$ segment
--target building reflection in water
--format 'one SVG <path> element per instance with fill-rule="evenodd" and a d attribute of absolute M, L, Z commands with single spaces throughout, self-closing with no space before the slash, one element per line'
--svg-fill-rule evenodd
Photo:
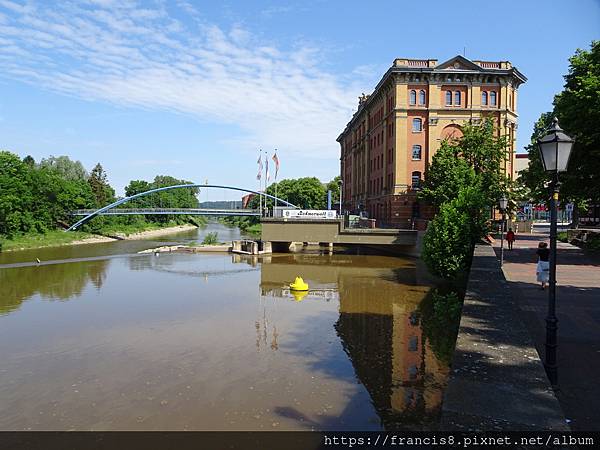
<path fill-rule="evenodd" d="M 346 353 L 351 361 L 358 379 L 368 391 L 384 427 L 388 429 L 427 429 L 438 420 L 444 390 L 449 372 L 448 364 L 437 358 L 423 330 L 423 318 L 419 306 L 431 289 L 432 283 L 425 271 L 417 267 L 414 260 L 371 255 L 363 256 L 290 254 L 286 255 L 273 255 L 268 262 L 262 260 L 260 290 L 261 298 L 275 297 L 292 301 L 309 301 L 313 300 L 339 301 L 339 317 L 334 326 Z M 278 349 L 276 327 L 269 319 L 268 308 L 263 306 L 262 315 L 255 323 L 257 334 L 257 351 L 267 346 L 267 333 L 272 332 L 271 349 Z M 300 274 L 312 288 L 304 299 L 296 299 L 286 285 Z M 233 261 L 254 265 L 256 261 L 235 255 Z"/>

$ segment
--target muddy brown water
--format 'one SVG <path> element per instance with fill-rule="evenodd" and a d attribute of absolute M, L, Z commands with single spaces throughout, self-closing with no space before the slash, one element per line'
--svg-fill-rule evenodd
<path fill-rule="evenodd" d="M 0 254 L 0 430 L 362 430 L 435 428 L 449 369 L 442 352 L 429 340 L 420 306 L 433 284 L 417 259 L 346 253 L 330 255 L 314 249 L 292 254 L 276 254 L 262 258 L 222 254 L 134 254 L 140 250 L 165 243 L 198 240 L 204 232 L 217 231 L 221 240 L 239 238 L 239 231 L 211 223 L 206 229 L 148 241 L 131 241 Z M 290 292 L 287 285 L 299 274 L 310 284 L 310 292 L 303 294 Z M 43 265 L 29 263 L 34 255 L 44 261 Z"/>

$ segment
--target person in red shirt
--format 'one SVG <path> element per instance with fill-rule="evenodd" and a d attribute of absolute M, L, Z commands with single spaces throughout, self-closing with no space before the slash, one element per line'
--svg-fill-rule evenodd
<path fill-rule="evenodd" d="M 509 228 L 508 233 L 507 231 L 506 237 L 508 245 L 509 250 L 512 250 L 513 248 L 513 244 L 515 240 L 515 234 L 512 229 L 513 228 Z"/>

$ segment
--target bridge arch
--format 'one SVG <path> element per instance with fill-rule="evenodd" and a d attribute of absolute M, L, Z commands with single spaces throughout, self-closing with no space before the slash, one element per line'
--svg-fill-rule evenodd
<path fill-rule="evenodd" d="M 93 218 L 102 213 L 134 199 L 158 192 L 175 189 L 186 188 L 209 188 L 226 189 L 261 195 L 282 203 L 293 208 L 299 209 L 299 207 L 284 200 L 266 193 L 260 193 L 256 191 L 230 186 L 202 184 L 181 184 L 179 185 L 175 185 L 162 187 L 146 191 L 127 197 L 118 200 L 89 214 L 71 226 L 65 231 L 73 231 Z"/>

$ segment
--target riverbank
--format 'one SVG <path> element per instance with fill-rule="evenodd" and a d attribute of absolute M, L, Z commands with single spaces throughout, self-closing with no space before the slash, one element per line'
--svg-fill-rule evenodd
<path fill-rule="evenodd" d="M 452 372 L 444 398 L 441 429 L 449 431 L 487 431 L 491 430 L 528 431 L 554 430 L 569 431 L 563 413 L 546 376 L 542 362 L 523 320 L 523 315 L 516 299 L 512 296 L 492 247 L 487 245 L 477 245 L 474 251 L 456 346 L 452 363 Z"/>
<path fill-rule="evenodd" d="M 141 231 L 135 231 L 131 232 L 123 231 L 116 232 L 109 235 L 100 235 L 82 232 L 78 231 L 68 232 L 61 230 L 53 230 L 43 234 L 26 234 L 13 239 L 0 239 L 0 251 L 5 252 L 42 248 L 78 245 L 111 242 L 119 240 L 134 240 L 151 238 L 191 230 L 197 228 L 196 225 L 186 224 L 160 228 L 154 228 Z"/>
<path fill-rule="evenodd" d="M 219 222 L 223 224 L 228 226 L 237 227 L 245 233 L 256 236 L 260 236 L 262 231 L 262 227 L 261 223 L 250 223 L 252 218 L 235 216 L 228 216 L 217 219 Z"/>

